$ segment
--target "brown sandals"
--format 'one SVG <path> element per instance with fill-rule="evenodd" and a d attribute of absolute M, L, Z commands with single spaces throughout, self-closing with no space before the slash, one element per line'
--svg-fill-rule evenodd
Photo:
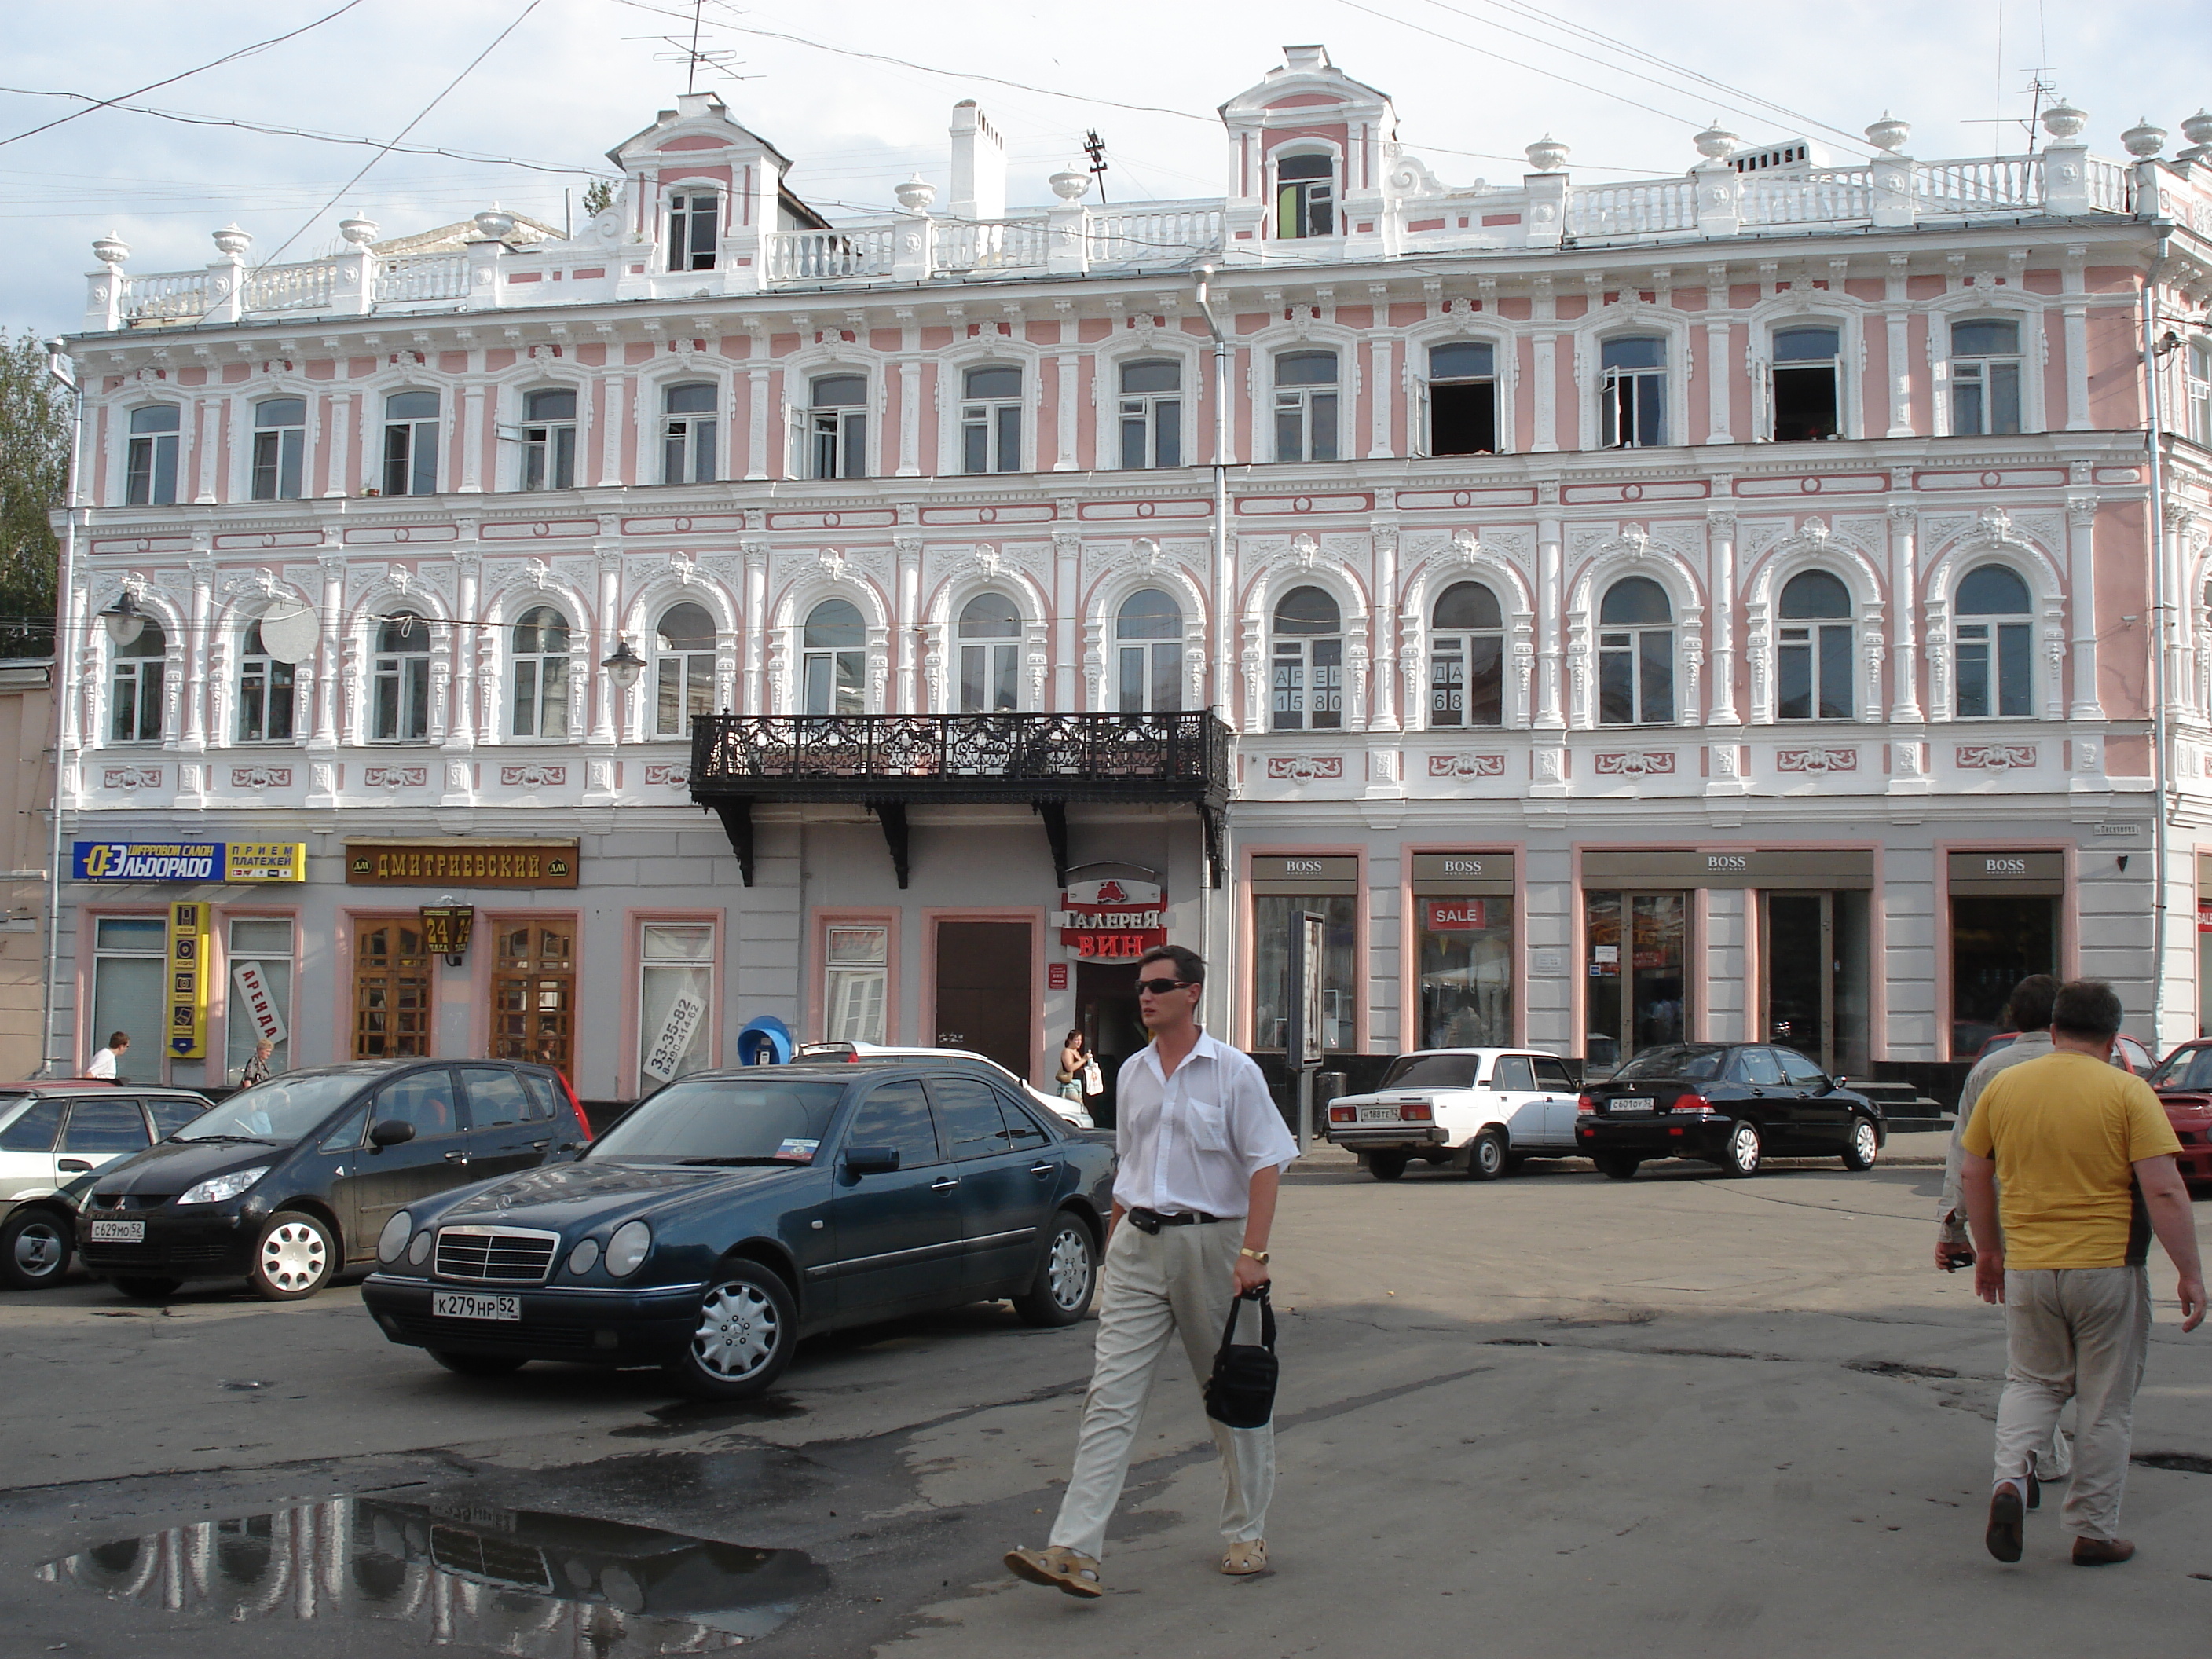
<path fill-rule="evenodd" d="M 1249 1576 L 1264 1572 L 1268 1565 L 1265 1540 L 1237 1540 L 1229 1544 L 1219 1565 L 1220 1572 L 1228 1576 Z"/>
<path fill-rule="evenodd" d="M 1052 1546 L 1040 1551 L 1018 1547 L 1004 1556 L 1005 1564 L 1015 1575 L 1029 1582 L 1060 1589 L 1064 1593 L 1081 1598 L 1097 1598 L 1104 1594 L 1097 1560 L 1062 1546 Z"/>

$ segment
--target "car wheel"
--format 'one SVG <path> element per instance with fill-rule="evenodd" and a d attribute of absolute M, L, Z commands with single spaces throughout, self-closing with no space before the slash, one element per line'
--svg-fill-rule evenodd
<path fill-rule="evenodd" d="M 742 1400 L 765 1391 L 787 1366 L 797 1344 L 797 1314 L 790 1291 L 778 1275 L 757 1263 L 740 1261 L 726 1265 L 702 1296 L 695 1332 L 683 1356 L 667 1368 L 680 1388 L 698 1398 L 721 1401 Z"/>
<path fill-rule="evenodd" d="M 120 1293 L 135 1300 L 148 1301 L 165 1301 L 179 1288 L 182 1281 L 175 1279 L 143 1277 L 119 1277 L 110 1281 Z"/>
<path fill-rule="evenodd" d="M 1408 1160 L 1406 1153 L 1396 1152 L 1378 1152 L 1368 1154 L 1366 1160 L 1370 1174 L 1379 1182 L 1395 1182 L 1402 1176 Z"/>
<path fill-rule="evenodd" d="M 1642 1160 L 1635 1156 L 1620 1153 L 1600 1153 L 1593 1158 L 1599 1171 L 1610 1179 L 1625 1181 L 1632 1179 L 1638 1172 Z"/>
<path fill-rule="evenodd" d="M 38 1289 L 58 1282 L 65 1275 L 74 1252 L 70 1224 L 52 1212 L 42 1209 L 26 1209 L 13 1214 L 0 1229 L 0 1279 L 16 1289 Z"/>
<path fill-rule="evenodd" d="M 1874 1121 L 1863 1117 L 1855 1117 L 1842 1160 L 1845 1168 L 1857 1172 L 1872 1169 L 1881 1151 L 1880 1137 Z"/>
<path fill-rule="evenodd" d="M 1730 1127 L 1725 1148 L 1720 1160 L 1723 1174 L 1733 1177 L 1748 1177 L 1759 1173 L 1763 1153 L 1762 1139 L 1758 1126 L 1747 1121 L 1738 1121 Z"/>
<path fill-rule="evenodd" d="M 489 1377 L 510 1375 L 527 1362 L 525 1357 L 428 1350 L 429 1357 L 442 1367 L 458 1375 L 474 1377 Z"/>
<path fill-rule="evenodd" d="M 328 1283 L 337 1262 L 337 1251 L 330 1228 L 319 1219 L 304 1212 L 280 1212 L 268 1221 L 257 1244 L 248 1280 L 256 1294 L 270 1301 L 301 1300 L 314 1295 Z"/>
<path fill-rule="evenodd" d="M 1498 1128 L 1491 1127 L 1482 1130 L 1472 1141 L 1469 1147 L 1467 1173 L 1470 1179 L 1485 1182 L 1495 1180 L 1506 1170 L 1508 1159 L 1506 1139 Z"/>
<path fill-rule="evenodd" d="M 1054 1218 L 1046 1248 L 1030 1291 L 1013 1299 L 1014 1310 L 1025 1324 L 1045 1328 L 1067 1326 L 1081 1321 L 1090 1309 L 1097 1280 L 1097 1247 L 1090 1228 L 1075 1214 L 1063 1210 Z"/>

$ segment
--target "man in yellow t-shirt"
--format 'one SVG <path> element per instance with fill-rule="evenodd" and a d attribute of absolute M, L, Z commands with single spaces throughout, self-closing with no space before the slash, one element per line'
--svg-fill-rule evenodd
<path fill-rule="evenodd" d="M 1995 1483 L 1985 1541 L 1996 1559 L 2017 1562 L 2022 1554 L 2027 1477 L 2035 1449 L 2046 1444 L 2067 1400 L 2078 1401 L 2073 1479 L 2063 1513 L 2076 1565 L 2124 1562 L 2136 1548 L 2116 1534 L 2131 1442 L 2132 1406 L 2143 1374 L 2151 1314 L 2146 1255 L 2153 1231 L 2177 1269 L 2185 1333 L 2203 1321 L 2206 1298 L 2190 1200 L 2174 1159 L 2180 1146 L 2150 1087 L 2106 1060 L 2123 1017 L 2118 998 L 2103 981 L 2075 981 L 2060 988 L 2052 1007 L 2052 1054 L 2004 1070 L 1983 1091 L 1966 1132 L 1962 1175 L 1974 1243 L 1978 1294 L 2006 1308 L 2009 1362 L 1997 1418 Z"/>

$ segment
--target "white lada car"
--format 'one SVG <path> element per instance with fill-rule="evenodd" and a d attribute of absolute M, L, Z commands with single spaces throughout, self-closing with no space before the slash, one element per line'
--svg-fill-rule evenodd
<path fill-rule="evenodd" d="M 1576 1118 L 1579 1091 L 1565 1062 L 1554 1055 L 1526 1049 L 1471 1048 L 1421 1050 L 1398 1055 L 1373 1093 L 1339 1097 L 1328 1104 L 1325 1133 L 1329 1141 L 1357 1154 L 1364 1166 L 1378 1180 L 1396 1181 L 1413 1159 L 1453 1167 L 1477 1181 L 1512 1172 L 1526 1157 L 1577 1157 Z"/>

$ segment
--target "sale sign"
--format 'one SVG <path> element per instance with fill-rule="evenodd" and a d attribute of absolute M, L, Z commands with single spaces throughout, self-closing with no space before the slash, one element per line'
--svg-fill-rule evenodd
<path fill-rule="evenodd" d="M 1062 942 L 1081 959 L 1134 962 L 1146 951 L 1168 943 L 1164 889 L 1157 884 L 1133 879 L 1109 878 L 1068 884 L 1063 892 L 1063 907 L 1054 913 L 1053 925 L 1060 930 Z"/>
<path fill-rule="evenodd" d="M 1486 901 L 1479 898 L 1451 898 L 1425 901 L 1425 927 L 1431 931 L 1482 931 L 1487 928 Z"/>

